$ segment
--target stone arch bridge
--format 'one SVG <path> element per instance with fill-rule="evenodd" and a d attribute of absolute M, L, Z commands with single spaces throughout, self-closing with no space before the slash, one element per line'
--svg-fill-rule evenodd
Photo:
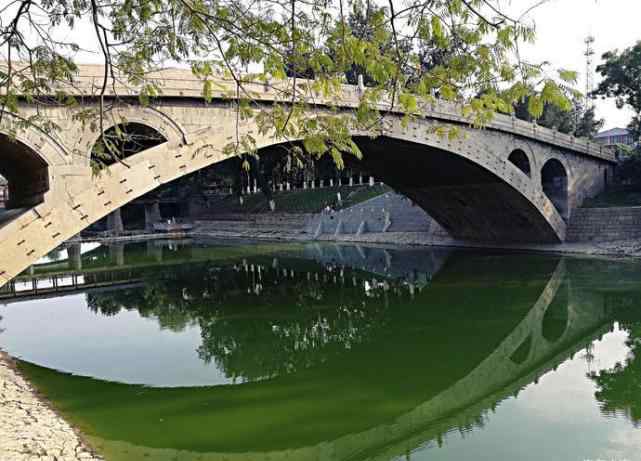
<path fill-rule="evenodd" d="M 253 134 L 259 148 L 268 148 L 284 141 L 258 132 L 253 120 L 237 122 L 236 111 L 228 96 L 236 85 L 223 80 L 213 102 L 207 105 L 202 96 L 203 83 L 186 70 L 165 70 L 153 76 L 162 88 L 162 94 L 150 107 L 121 102 L 134 99 L 135 91 L 123 84 L 109 89 L 105 97 L 111 105 L 106 117 L 106 129 L 124 123 L 154 130 L 166 141 L 127 158 L 127 165 L 116 163 L 96 177 L 90 166 L 91 153 L 98 136 L 95 127 L 77 120 L 77 111 L 96 106 L 103 73 L 101 66 L 82 66 L 73 89 L 81 106 L 72 109 L 52 106 L 43 109 L 24 105 L 19 114 L 4 114 L 0 127 L 0 174 L 9 181 L 8 211 L 0 219 L 0 286 L 54 248 L 104 216 L 161 185 L 226 159 L 222 148 L 236 138 L 237 132 Z M 373 139 L 370 133 L 352 133 L 364 154 L 364 168 L 419 204 L 455 238 L 490 243 L 517 242 L 559 242 L 565 239 L 567 220 L 584 199 L 603 190 L 615 162 L 614 153 L 595 144 L 500 115 L 482 130 L 472 128 L 456 105 L 441 102 L 427 106 L 405 126 L 400 112 L 388 112 L 389 129 Z M 15 130 L 21 120 L 37 111 L 61 127 L 52 134 L 33 128 Z M 259 102 L 267 105 L 282 100 L 282 88 L 251 83 L 248 87 Z M 345 85 L 338 105 L 348 111 L 357 107 L 360 96 L 359 88 Z M 437 126 L 457 126 L 463 134 L 452 140 L 434 133 Z M 316 106 L 309 111 L 323 110 L 327 101 L 310 97 Z M 298 80 L 303 92 L 307 82 Z"/>

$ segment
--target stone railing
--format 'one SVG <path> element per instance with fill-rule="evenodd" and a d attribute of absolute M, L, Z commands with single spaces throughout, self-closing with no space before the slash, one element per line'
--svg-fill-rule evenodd
<path fill-rule="evenodd" d="M 536 140 L 611 162 L 616 162 L 614 150 L 588 139 L 578 138 L 530 123 L 519 120 L 512 116 L 500 114 L 496 114 L 484 128 L 500 131 Z M 148 80 L 156 84 L 162 89 L 161 98 L 177 98 L 202 99 L 204 79 L 196 78 L 189 69 L 168 69 L 148 74 Z M 353 109 L 359 106 L 363 90 L 357 85 L 342 85 L 340 96 L 321 96 L 313 88 L 314 80 L 296 79 L 296 90 L 299 98 L 316 107 L 342 107 L 348 109 Z M 244 98 L 248 95 L 255 101 L 271 102 L 278 101 L 285 103 L 291 99 L 293 81 L 289 80 L 269 82 L 243 82 Z M 442 100 L 435 101 L 420 101 L 417 116 L 468 125 L 472 124 L 471 119 L 463 116 L 462 105 Z M 79 74 L 73 84 L 64 89 L 70 93 L 86 96 L 97 96 L 102 88 L 102 82 L 104 74 L 100 65 L 81 65 Z M 212 98 L 218 100 L 232 100 L 236 98 L 236 81 L 216 76 Z M 119 80 L 113 85 L 109 85 L 106 90 L 106 96 L 137 96 L 141 88 Z M 392 102 L 390 98 L 383 96 L 376 107 L 383 112 L 399 114 L 404 113 L 398 101 Z"/>

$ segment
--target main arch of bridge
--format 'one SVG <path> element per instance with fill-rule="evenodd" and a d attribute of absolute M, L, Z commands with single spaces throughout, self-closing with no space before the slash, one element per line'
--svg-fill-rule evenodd
<path fill-rule="evenodd" d="M 518 122 L 498 116 L 495 123 L 482 130 L 473 129 L 450 113 L 446 117 L 438 108 L 403 125 L 400 114 L 390 114 L 388 127 L 381 137 L 369 138 L 370 133 L 353 133 L 364 154 L 363 165 L 381 179 L 411 198 L 445 227 L 454 237 L 491 243 L 520 242 L 559 242 L 565 238 L 566 219 L 585 197 L 601 191 L 605 171 L 613 164 L 608 156 L 584 143 L 561 139 L 542 129 L 533 134 Z M 114 164 L 98 177 L 92 175 L 89 159 L 97 134 L 89 127 L 79 125 L 66 109 L 52 110 L 50 116 L 62 125 L 58 137 L 28 130 L 18 139 L 24 146 L 13 150 L 24 155 L 7 154 L 11 149 L 0 151 L 0 165 L 16 159 L 28 171 L 38 171 L 49 180 L 37 194 L 23 194 L 33 199 L 23 204 L 33 207 L 18 219 L 0 227 L 0 263 L 11 268 L 0 267 L 0 281 L 18 273 L 39 257 L 102 217 L 159 186 L 228 158 L 222 150 L 239 132 L 252 134 L 261 150 L 283 141 L 261 133 L 251 120 L 243 122 L 238 128 L 234 108 L 225 103 L 203 104 L 202 97 L 181 92 L 181 98 L 169 98 L 157 107 L 124 106 L 113 108 L 106 128 L 123 123 L 132 123 L 156 130 L 167 142 L 131 156 L 126 165 Z M 461 130 L 461 135 L 453 139 L 436 135 L 436 127 L 453 124 Z M 545 192 L 550 185 L 565 187 L 565 202 L 561 207 L 557 196 L 549 197 Z M 14 191 L 26 187 L 28 183 L 6 169 L 2 174 L 14 183 Z M 543 174 L 544 166 L 551 160 L 555 160 L 550 174 Z M 520 159 L 515 163 L 513 153 L 518 150 Z M 346 108 L 355 106 L 347 97 Z"/>

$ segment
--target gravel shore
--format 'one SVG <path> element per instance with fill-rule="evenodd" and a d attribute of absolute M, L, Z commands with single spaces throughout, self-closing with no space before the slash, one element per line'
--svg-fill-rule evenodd
<path fill-rule="evenodd" d="M 34 389 L 17 371 L 11 359 L 4 352 L 0 351 L 0 461 L 44 460 L 71 461 L 81 460 L 85 461 L 102 459 L 94 454 L 83 442 L 74 429 L 45 402 L 40 398 Z"/>

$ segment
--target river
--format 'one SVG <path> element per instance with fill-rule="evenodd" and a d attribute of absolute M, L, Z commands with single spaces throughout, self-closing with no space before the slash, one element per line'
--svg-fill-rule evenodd
<path fill-rule="evenodd" d="M 0 293 L 0 347 L 16 359 L 19 369 L 106 460 L 332 461 L 365 460 L 564 460 L 641 460 L 641 262 L 486 251 L 323 244 L 274 244 L 250 242 L 176 241 L 121 245 L 88 245 L 54 252 Z"/>

